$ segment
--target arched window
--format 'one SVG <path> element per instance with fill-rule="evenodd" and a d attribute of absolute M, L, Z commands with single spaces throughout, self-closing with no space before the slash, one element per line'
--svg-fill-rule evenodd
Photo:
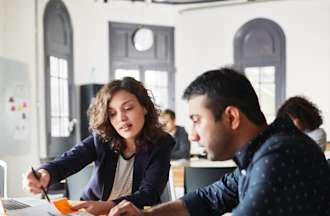
<path fill-rule="evenodd" d="M 45 10 L 43 23 L 44 27 L 45 69 L 45 84 L 46 90 L 45 94 L 46 108 L 47 151 L 47 156 L 55 156 L 63 152 L 75 143 L 76 139 L 76 130 L 73 129 L 76 122 L 74 116 L 74 109 L 75 95 L 73 83 L 73 36 L 71 23 L 69 14 L 65 6 L 61 0 L 50 0 L 47 5 Z"/>
<path fill-rule="evenodd" d="M 250 21 L 243 25 L 236 33 L 234 41 L 234 57 L 235 65 L 241 66 L 246 75 L 251 82 L 257 93 L 262 110 L 265 114 L 268 122 L 272 121 L 275 117 L 277 108 L 281 105 L 285 98 L 285 36 L 280 26 L 274 22 L 270 20 L 262 18 L 258 18 Z"/>

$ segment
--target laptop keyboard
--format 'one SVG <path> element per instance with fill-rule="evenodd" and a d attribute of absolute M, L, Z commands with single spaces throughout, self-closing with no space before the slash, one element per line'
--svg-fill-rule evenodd
<path fill-rule="evenodd" d="M 31 207 L 30 206 L 26 204 L 13 199 L 4 199 L 2 200 L 4 208 L 7 210 L 13 210 L 22 209 L 27 207 Z"/>

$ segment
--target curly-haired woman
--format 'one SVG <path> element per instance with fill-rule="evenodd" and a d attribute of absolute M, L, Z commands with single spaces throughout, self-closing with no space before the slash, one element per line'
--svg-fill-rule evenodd
<path fill-rule="evenodd" d="M 286 100 L 282 106 L 278 110 L 277 116 L 289 115 L 296 127 L 302 131 L 314 140 L 320 147 L 324 152 L 326 141 L 326 133 L 324 129 L 320 128 L 323 122 L 320 110 L 319 110 L 315 104 L 305 98 L 301 96 L 295 96 Z"/>
<path fill-rule="evenodd" d="M 139 207 L 154 205 L 160 201 L 160 196 L 167 182 L 170 165 L 170 153 L 175 141 L 167 133 L 163 132 L 158 121 L 159 113 L 142 83 L 130 77 L 126 77 L 121 80 L 115 80 L 106 85 L 98 92 L 95 101 L 88 110 L 89 120 L 89 126 L 92 131 L 91 135 L 54 160 L 41 166 L 38 170 L 39 182 L 29 170 L 23 177 L 23 184 L 31 193 L 41 193 L 41 186 L 47 187 L 77 172 L 94 161 L 94 172 L 80 199 L 87 200 L 73 207 L 77 209 L 84 208 L 93 215 L 106 214 L 113 207 L 124 199 L 130 201 Z"/>

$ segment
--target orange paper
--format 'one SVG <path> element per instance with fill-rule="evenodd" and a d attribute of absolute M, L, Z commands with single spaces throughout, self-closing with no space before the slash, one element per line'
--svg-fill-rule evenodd
<path fill-rule="evenodd" d="M 68 201 L 67 198 L 63 198 L 56 200 L 52 201 L 53 204 L 56 208 L 61 214 L 69 214 L 75 212 L 73 209 L 72 211 L 72 207 Z"/>

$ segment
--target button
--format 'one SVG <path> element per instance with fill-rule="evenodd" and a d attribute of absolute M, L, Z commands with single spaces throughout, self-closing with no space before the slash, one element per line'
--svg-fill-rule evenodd
<path fill-rule="evenodd" d="M 241 173 L 244 177 L 246 174 L 247 173 L 245 169 L 243 169 L 242 168 Z"/>

